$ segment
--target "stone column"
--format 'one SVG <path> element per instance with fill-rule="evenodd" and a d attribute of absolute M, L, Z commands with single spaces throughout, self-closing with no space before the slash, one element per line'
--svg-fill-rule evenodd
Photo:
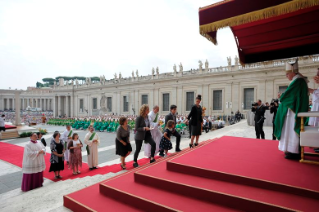
<path fill-rule="evenodd" d="M 265 102 L 269 100 L 266 100 L 266 81 L 264 80 L 260 80 L 262 81 L 259 81 L 257 93 L 257 99 L 255 100 L 261 99 L 264 104 Z"/>
<path fill-rule="evenodd" d="M 25 108 L 25 99 L 23 97 L 22 102 L 22 110 L 25 110 L 26 106 Z"/>
<path fill-rule="evenodd" d="M 178 107 L 179 114 L 184 114 L 186 110 L 186 106 L 185 102 L 187 101 L 183 101 L 183 93 L 182 89 L 183 90 L 182 86 L 178 86 L 177 91 L 177 100 L 176 104 Z"/>
<path fill-rule="evenodd" d="M 1 101 L 1 108 L 0 106 L 1 110 L 4 110 L 4 98 L 2 98 Z"/>
<path fill-rule="evenodd" d="M 56 103 L 56 96 L 54 96 L 52 101 L 52 105 L 50 104 L 53 109 L 53 117 L 56 117 L 56 110 L 57 112 Z"/>
<path fill-rule="evenodd" d="M 57 104 L 58 108 L 58 116 L 61 116 L 61 111 L 62 113 L 61 108 L 61 96 L 58 96 L 57 102 L 58 100 Z"/>
<path fill-rule="evenodd" d="M 65 111 L 66 116 L 69 117 L 70 116 L 69 111 L 69 96 L 66 96 L 65 99 L 66 110 Z"/>
<path fill-rule="evenodd" d="M 15 109 L 15 100 L 16 99 L 12 98 L 12 110 Z"/>
<path fill-rule="evenodd" d="M 40 105 L 41 111 L 43 111 L 43 107 L 42 100 L 44 99 L 40 98 L 39 101 L 40 99 Z"/>
<path fill-rule="evenodd" d="M 120 115 L 122 110 L 120 109 L 124 106 L 122 105 L 121 104 L 122 100 L 121 99 L 121 93 L 119 92 L 117 92 L 117 100 L 116 107 L 117 105 L 116 110 L 117 115 Z"/>
<path fill-rule="evenodd" d="M 71 96 L 70 97 L 70 109 L 71 113 L 70 116 L 73 117 L 74 117 L 74 99 L 73 95 Z"/>
<path fill-rule="evenodd" d="M 228 116 L 229 115 L 231 115 L 231 112 L 232 108 L 230 108 L 230 103 L 232 100 L 232 93 L 231 91 L 232 87 L 231 83 L 227 83 L 225 87 L 225 100 L 224 105 L 225 111 L 224 109 L 224 114 Z M 228 110 L 226 107 L 226 102 L 228 102 Z M 232 106 L 232 103 L 231 104 Z"/>
<path fill-rule="evenodd" d="M 92 114 L 92 106 L 91 95 L 88 95 L 87 98 L 87 107 L 88 113 L 87 113 L 90 117 Z"/>
<path fill-rule="evenodd" d="M 21 93 L 17 92 L 15 94 L 16 105 L 15 103 L 15 125 L 17 126 L 21 125 L 20 120 L 20 94 Z"/>
<path fill-rule="evenodd" d="M 203 103 L 202 105 L 206 107 L 206 111 L 205 113 L 207 116 L 211 114 L 211 109 L 209 107 L 209 98 L 210 100 L 209 93 L 209 86 L 207 85 L 203 85 L 203 90 L 202 97 Z"/>
<path fill-rule="evenodd" d="M 241 102 L 239 98 L 240 94 L 240 87 L 238 82 L 233 82 L 235 83 L 232 83 L 232 110 L 234 113 L 235 114 L 237 110 L 241 110 L 242 106 L 241 108 Z"/>
<path fill-rule="evenodd" d="M 148 103 L 150 107 L 150 112 L 155 105 L 154 102 L 154 90 L 152 90 L 154 89 L 150 90 L 149 101 Z"/>

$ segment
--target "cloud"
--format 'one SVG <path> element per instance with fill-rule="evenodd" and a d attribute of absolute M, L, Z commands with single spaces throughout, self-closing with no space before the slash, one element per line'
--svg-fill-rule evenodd
<path fill-rule="evenodd" d="M 176 0 L 150 1 L 143 0 L 131 1 L 127 0 L 111 1 L 98 0 L 92 1 L 76 1 L 72 0 L 66 1 L 59 0 L 51 1 L 33 0 L 35 1 L 0 1 L 0 68 L 2 75 L 1 89 L 10 87 L 24 89 L 28 86 L 34 86 L 36 82 L 46 77 L 55 77 L 59 75 L 66 75 L 97 76 L 104 75 L 108 78 L 113 78 L 114 73 L 121 72 L 124 77 L 130 76 L 132 71 L 138 69 L 141 75 L 150 74 L 152 67 L 159 67 L 161 73 L 166 72 L 171 72 L 173 65 L 182 62 L 185 70 L 198 67 L 198 60 L 208 60 L 211 67 L 226 65 L 226 57 L 237 54 L 235 42 L 232 34 L 228 28 L 218 31 L 219 46 L 215 46 L 199 34 L 198 17 L 198 8 L 217 1 L 209 1 Z"/>

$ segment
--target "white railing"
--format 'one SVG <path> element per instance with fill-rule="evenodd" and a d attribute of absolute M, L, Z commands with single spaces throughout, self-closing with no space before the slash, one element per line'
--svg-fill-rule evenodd
<path fill-rule="evenodd" d="M 112 84 L 141 81 L 145 81 L 169 78 L 175 77 L 187 76 L 192 75 L 212 73 L 217 73 L 235 71 L 247 70 L 251 69 L 266 68 L 279 67 L 284 66 L 287 61 L 287 59 L 283 60 L 268 61 L 248 64 L 244 66 L 240 65 L 224 66 L 209 68 L 207 72 L 204 67 L 201 73 L 199 69 L 193 69 L 186 71 L 181 72 L 183 73 L 177 72 L 176 74 L 173 72 L 162 73 L 162 74 L 151 76 L 153 75 L 134 77 L 134 79 L 131 77 L 116 79 L 105 80 L 105 83 L 95 82 L 90 83 L 92 84 L 86 84 L 86 83 L 75 85 L 75 82 L 71 83 L 66 82 L 64 86 L 55 85 L 55 89 L 61 89 L 70 88 L 74 85 L 78 87 L 91 86 L 111 85 Z M 313 55 L 311 56 L 305 56 L 299 58 L 300 64 L 315 63 L 319 62 L 319 55 Z"/>

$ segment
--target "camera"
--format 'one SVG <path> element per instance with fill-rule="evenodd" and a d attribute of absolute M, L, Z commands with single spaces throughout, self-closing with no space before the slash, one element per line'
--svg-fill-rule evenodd
<path fill-rule="evenodd" d="M 252 103 L 253 108 L 254 106 L 258 106 L 258 104 L 259 103 L 256 102 Z"/>
<path fill-rule="evenodd" d="M 270 105 L 271 106 L 275 106 L 275 104 L 276 102 L 278 107 L 279 100 L 277 99 L 272 99 Z"/>

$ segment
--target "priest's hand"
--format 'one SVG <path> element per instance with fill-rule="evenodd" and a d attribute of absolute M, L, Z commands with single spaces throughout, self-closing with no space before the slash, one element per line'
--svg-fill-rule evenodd
<path fill-rule="evenodd" d="M 150 128 L 149 127 L 145 127 L 145 131 L 150 131 Z"/>
<path fill-rule="evenodd" d="M 309 93 L 311 93 L 311 95 L 314 91 L 314 89 L 308 88 Z"/>
<path fill-rule="evenodd" d="M 39 156 L 39 154 L 43 154 L 46 153 L 42 150 L 41 149 L 38 153 Z"/>

